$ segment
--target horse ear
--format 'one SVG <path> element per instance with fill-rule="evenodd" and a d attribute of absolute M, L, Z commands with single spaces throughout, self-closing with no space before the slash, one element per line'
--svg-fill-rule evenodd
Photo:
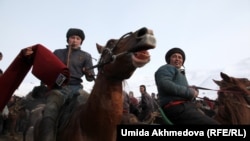
<path fill-rule="evenodd" d="M 221 86 L 221 81 L 217 80 L 213 80 L 215 79 L 212 80 L 219 86 Z"/>
<path fill-rule="evenodd" d="M 96 44 L 97 50 L 100 55 L 104 49 L 105 48 L 97 43 Z"/>
<path fill-rule="evenodd" d="M 220 74 L 222 79 L 227 82 L 230 82 L 231 79 L 230 78 L 228 75 L 222 72 Z"/>

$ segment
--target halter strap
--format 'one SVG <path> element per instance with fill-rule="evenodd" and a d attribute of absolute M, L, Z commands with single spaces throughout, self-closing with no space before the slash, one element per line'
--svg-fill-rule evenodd
<path fill-rule="evenodd" d="M 114 48 L 110 49 L 109 48 L 105 48 L 106 51 L 107 49 L 110 55 L 111 56 L 109 60 L 104 62 L 97 62 L 99 63 L 91 67 L 87 68 L 87 70 L 93 69 L 96 68 L 101 67 L 114 61 L 115 61 L 116 58 L 127 54 L 132 51 L 128 51 L 122 52 L 116 55 L 113 54 L 113 49 L 116 48 L 120 42 L 124 37 L 133 33 L 134 32 L 129 32 L 120 37 L 118 41 L 114 47 Z M 103 50 L 102 53 L 104 52 Z"/>

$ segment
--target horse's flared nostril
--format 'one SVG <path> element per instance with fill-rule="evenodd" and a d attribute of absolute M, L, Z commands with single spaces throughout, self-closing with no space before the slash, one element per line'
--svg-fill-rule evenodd
<path fill-rule="evenodd" d="M 137 37 L 139 37 L 143 36 L 148 33 L 148 29 L 144 27 L 139 30 L 138 31 Z"/>

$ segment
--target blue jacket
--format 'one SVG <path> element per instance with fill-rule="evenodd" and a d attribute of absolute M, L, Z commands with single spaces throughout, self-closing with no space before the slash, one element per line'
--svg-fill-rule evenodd
<path fill-rule="evenodd" d="M 171 65 L 167 64 L 166 64 L 162 66 L 155 72 L 155 80 L 158 91 L 159 97 L 159 102 L 161 107 L 167 104 L 172 101 L 187 100 L 191 100 L 193 99 L 194 91 L 189 88 L 189 85 L 185 75 L 180 72 L 177 68 Z"/>

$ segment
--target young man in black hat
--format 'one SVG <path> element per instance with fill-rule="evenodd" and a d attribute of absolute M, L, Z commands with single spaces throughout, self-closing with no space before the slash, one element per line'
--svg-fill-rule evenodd
<path fill-rule="evenodd" d="M 140 85 L 139 88 L 141 95 L 141 99 L 139 103 L 140 112 L 138 116 L 138 118 L 141 122 L 145 122 L 149 120 L 151 117 L 152 119 L 151 115 L 154 111 L 154 102 L 150 95 L 149 94 L 146 89 L 146 86 L 144 85 Z"/>
<path fill-rule="evenodd" d="M 55 127 L 56 129 L 56 121 L 58 117 L 60 108 L 64 103 L 67 99 L 74 97 L 74 95 L 78 95 L 78 102 L 82 104 L 86 102 L 89 95 L 86 91 L 83 90 L 83 86 L 81 83 L 84 81 L 81 79 L 84 75 L 87 81 L 94 81 L 94 71 L 87 69 L 93 66 L 91 54 L 82 50 L 81 51 L 81 46 L 85 38 L 85 34 L 81 29 L 75 28 L 70 28 L 66 34 L 66 40 L 68 44 L 65 49 L 58 49 L 54 51 L 54 54 L 69 68 L 70 72 L 70 78 L 67 85 L 61 87 L 55 88 L 48 92 L 47 102 L 44 110 L 43 117 L 39 127 L 40 131 L 40 141 L 54 141 L 56 138 Z"/>
<path fill-rule="evenodd" d="M 194 101 L 198 94 L 198 90 L 193 87 L 190 87 L 186 78 L 184 69 L 182 68 L 184 64 L 186 58 L 185 54 L 183 50 L 179 48 L 172 48 L 167 52 L 165 56 L 166 64 L 160 67 L 155 73 L 155 81 L 157 86 L 159 97 L 159 103 L 167 117 L 169 118 L 172 123 L 177 125 L 180 124 L 193 124 L 191 125 L 200 124 L 219 124 L 218 122 L 200 112 L 196 107 Z"/>

